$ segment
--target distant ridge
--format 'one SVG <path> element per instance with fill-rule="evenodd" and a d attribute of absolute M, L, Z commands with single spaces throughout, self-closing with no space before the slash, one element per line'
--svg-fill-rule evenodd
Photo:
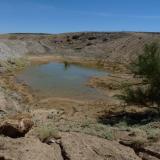
<path fill-rule="evenodd" d="M 72 56 L 86 58 L 100 59 L 104 61 L 120 63 L 127 63 L 131 61 L 135 57 L 142 52 L 143 48 L 146 43 L 150 43 L 154 41 L 160 42 L 160 32 L 126 32 L 123 31 L 119 32 L 82 32 L 62 33 L 58 34 L 40 33 L 12 33 L 4 34 L 0 35 L 0 58 L 6 58 L 12 56 L 35 55 L 44 55 L 48 54 L 51 55 L 68 56 Z"/>

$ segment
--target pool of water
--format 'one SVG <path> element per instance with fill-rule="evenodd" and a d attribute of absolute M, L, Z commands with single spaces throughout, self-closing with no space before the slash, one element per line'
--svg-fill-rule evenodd
<path fill-rule="evenodd" d="M 82 66 L 70 64 L 66 64 L 54 62 L 50 63 L 41 65 L 34 65 L 29 67 L 22 72 L 17 76 L 17 80 L 20 81 L 25 82 L 34 91 L 40 95 L 46 97 L 58 97 L 69 98 L 73 97 L 79 99 L 95 99 L 103 98 L 105 97 L 104 93 L 100 90 L 89 87 L 86 84 L 89 78 L 93 76 L 103 76 L 108 74 L 106 72 L 99 69 L 94 68 L 90 68 Z"/>

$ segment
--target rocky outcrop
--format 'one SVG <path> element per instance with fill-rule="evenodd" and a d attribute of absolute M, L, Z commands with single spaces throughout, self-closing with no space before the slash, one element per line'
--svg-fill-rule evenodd
<path fill-rule="evenodd" d="M 66 158 L 68 160 L 92 160 L 90 159 L 99 160 L 140 160 L 140 158 L 136 155 L 132 149 L 121 145 L 119 143 L 106 140 L 92 136 L 87 135 L 83 134 L 75 133 L 64 133 L 60 136 L 62 136 L 61 141 L 61 149 L 63 154 Z"/>
<path fill-rule="evenodd" d="M 33 125 L 33 121 L 29 118 L 24 116 L 25 117 L 21 116 L 23 117 L 18 117 L 17 119 L 17 117 L 14 119 L 9 119 L 5 120 L 0 123 L 0 134 L 10 137 L 15 138 L 17 138 L 25 136 L 26 133 L 31 129 Z"/>
<path fill-rule="evenodd" d="M 52 140 L 52 144 L 48 145 L 44 143 L 43 143 L 37 138 L 33 136 L 28 136 L 21 138 L 15 139 L 4 137 L 0 137 L 0 155 L 1 159 L 8 160 L 93 160 L 91 159 L 98 160 L 141 160 L 134 152 L 131 148 L 123 146 L 118 143 L 87 135 L 78 133 L 62 133 L 61 136 L 62 136 L 61 140 Z"/>
<path fill-rule="evenodd" d="M 35 109 L 37 110 L 33 110 L 32 113 L 31 113 L 34 120 L 37 124 L 39 123 L 44 124 L 52 119 L 56 119 L 54 118 L 59 117 L 63 114 L 63 111 L 59 111 L 55 109 Z"/>
<path fill-rule="evenodd" d="M 121 144 L 127 146 L 131 148 L 133 148 L 133 149 L 139 157 L 140 157 L 145 160 L 156 160 L 160 159 L 160 143 L 159 141 L 155 143 L 143 142 L 143 143 L 139 141 L 131 140 L 133 141 L 126 141 L 122 140 L 124 141 L 120 141 Z M 141 140 L 142 142 L 142 139 Z"/>
<path fill-rule="evenodd" d="M 15 92 L 8 91 L 8 90 L 1 87 L 0 88 L 0 118 L 7 114 L 14 114 L 24 111 L 22 112 L 26 111 L 26 105 L 20 104 L 20 102 L 22 99 L 22 97 L 18 94 Z"/>
<path fill-rule="evenodd" d="M 56 144 L 52 144 L 52 147 L 46 144 L 42 143 L 37 139 L 35 137 L 31 138 L 32 137 L 28 138 L 13 139 L 4 137 L 0 137 L 0 159 L 9 160 L 63 160 L 59 146 Z"/>

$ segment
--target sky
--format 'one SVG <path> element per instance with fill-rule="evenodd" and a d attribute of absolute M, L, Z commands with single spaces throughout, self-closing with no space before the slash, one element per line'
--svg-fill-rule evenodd
<path fill-rule="evenodd" d="M 0 0 L 0 33 L 30 32 L 31 33 L 61 33 L 68 32 L 91 31 L 139 31 L 160 32 L 160 0 Z"/>

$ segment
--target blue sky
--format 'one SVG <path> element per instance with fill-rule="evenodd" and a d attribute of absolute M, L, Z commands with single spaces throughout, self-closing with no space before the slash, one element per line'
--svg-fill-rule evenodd
<path fill-rule="evenodd" d="M 65 32 L 88 31 L 155 31 L 153 32 L 160 31 L 160 0 L 0 0 L 0 33 L 23 32 L 31 32 L 60 33 Z"/>

